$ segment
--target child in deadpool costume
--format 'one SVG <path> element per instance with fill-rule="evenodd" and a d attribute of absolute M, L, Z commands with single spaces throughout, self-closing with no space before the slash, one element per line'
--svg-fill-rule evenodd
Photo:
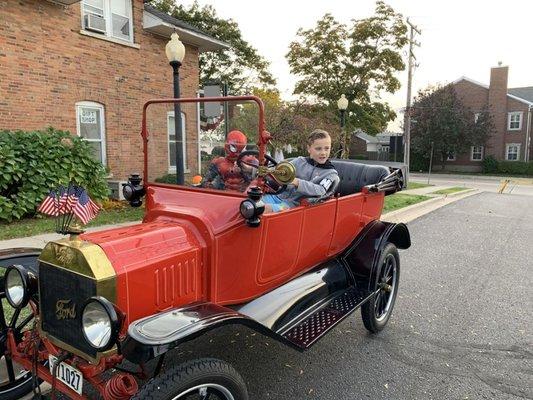
<path fill-rule="evenodd" d="M 225 190 L 245 191 L 252 180 L 252 168 L 245 166 L 242 170 L 236 163 L 237 159 L 246 146 L 247 142 L 246 136 L 240 131 L 235 130 L 228 133 L 224 148 L 226 153 L 225 157 L 218 157 L 212 160 L 208 170 L 203 177 L 201 187 Z M 241 160 L 248 165 L 258 165 L 257 159 L 252 156 L 246 156 Z"/>

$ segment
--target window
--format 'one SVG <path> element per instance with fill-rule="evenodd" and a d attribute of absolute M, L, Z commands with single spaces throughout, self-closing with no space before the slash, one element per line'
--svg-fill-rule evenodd
<path fill-rule="evenodd" d="M 76 104 L 77 126 L 77 135 L 89 142 L 93 149 L 95 158 L 106 165 L 106 152 L 105 129 L 104 108 L 102 104 L 91 102 L 80 102 Z"/>
<path fill-rule="evenodd" d="M 512 112 L 508 113 L 508 130 L 521 130 L 522 126 L 522 112 Z"/>
<path fill-rule="evenodd" d="M 130 42 L 133 42 L 132 27 L 132 11 L 131 0 L 83 0 L 81 9 L 82 11 L 82 26 L 84 30 L 98 33 L 110 37 Z"/>
<path fill-rule="evenodd" d="M 456 161 L 456 156 L 454 151 L 450 151 L 449 153 L 448 151 L 447 161 Z"/>
<path fill-rule="evenodd" d="M 507 144 L 506 147 L 506 160 L 512 161 L 516 161 L 520 159 L 520 149 L 521 145 L 519 144 Z"/>
<path fill-rule="evenodd" d="M 474 116 L 474 122 L 477 123 L 481 114 L 482 113 L 475 113 Z"/>
<path fill-rule="evenodd" d="M 172 111 L 167 113 L 167 122 L 168 142 L 169 168 L 169 172 L 176 172 L 176 138 L 175 131 L 174 112 Z M 183 166 L 184 172 L 188 172 L 187 163 L 186 140 L 186 130 L 185 115 L 182 111 L 181 115 L 182 135 L 183 162 Z"/>
<path fill-rule="evenodd" d="M 470 160 L 473 161 L 481 161 L 483 158 L 483 146 L 472 146 L 471 149 L 471 156 Z"/>

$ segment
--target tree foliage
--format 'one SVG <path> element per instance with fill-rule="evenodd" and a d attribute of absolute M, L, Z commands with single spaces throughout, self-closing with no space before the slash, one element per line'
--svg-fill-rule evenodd
<path fill-rule="evenodd" d="M 268 70 L 269 64 L 243 37 L 237 22 L 232 19 L 224 19 L 218 16 L 214 7 L 210 5 L 200 6 L 196 1 L 188 7 L 181 4 L 177 4 L 172 0 L 155 0 L 152 4 L 160 10 L 176 18 L 188 23 L 215 38 L 228 44 L 232 47 L 214 52 L 199 53 L 200 81 L 202 85 L 210 81 L 228 82 L 231 94 L 240 94 L 249 92 L 252 86 L 259 86 L 270 87 L 275 85 L 275 80 Z"/>
<path fill-rule="evenodd" d="M 297 148 L 299 153 L 306 154 L 306 145 L 307 137 L 312 130 L 319 128 L 328 131 L 334 140 L 339 136 L 339 126 L 337 114 L 323 105 L 309 103 L 302 99 L 294 102 L 282 102 L 278 91 L 255 88 L 252 93 L 261 98 L 265 107 L 265 119 L 266 129 L 273 134 L 272 148 L 282 148 L 290 143 L 293 149 Z M 232 129 L 238 129 L 244 131 L 252 142 L 257 140 L 258 108 L 255 104 L 247 104 L 242 107 L 232 124 Z"/>
<path fill-rule="evenodd" d="M 319 20 L 314 28 L 307 30 L 299 29 L 297 34 L 298 38 L 290 44 L 290 50 L 286 56 L 292 73 L 300 77 L 293 93 L 311 96 L 335 110 L 338 98 L 344 93 L 350 102 L 347 112 L 347 125 L 352 128 L 359 128 L 370 134 L 375 134 L 384 130 L 388 122 L 396 117 L 395 112 L 385 103 L 378 100 L 381 91 L 393 93 L 400 88 L 400 83 L 394 74 L 406 68 L 400 52 L 407 42 L 407 29 L 402 16 L 382 1 L 377 0 L 374 16 L 364 19 L 351 21 L 350 26 L 337 22 L 331 14 L 327 14 Z"/>
<path fill-rule="evenodd" d="M 488 109 L 482 110 L 476 121 L 473 112 L 463 104 L 452 85 L 429 87 L 420 91 L 414 101 L 411 111 L 412 124 L 411 129 L 411 150 L 429 159 L 432 145 L 434 154 L 439 156 L 443 166 L 450 153 L 459 154 L 469 152 L 470 146 L 479 145 L 485 145 L 488 138 L 494 128 Z"/>

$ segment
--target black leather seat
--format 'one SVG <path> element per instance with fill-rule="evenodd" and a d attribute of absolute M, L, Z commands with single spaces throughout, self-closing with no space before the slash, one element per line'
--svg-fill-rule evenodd
<path fill-rule="evenodd" d="M 387 167 L 379 165 L 362 164 L 338 159 L 331 160 L 340 177 L 340 183 L 338 186 L 337 192 L 340 196 L 344 196 L 360 192 L 364 186 L 378 183 L 390 173 Z"/>

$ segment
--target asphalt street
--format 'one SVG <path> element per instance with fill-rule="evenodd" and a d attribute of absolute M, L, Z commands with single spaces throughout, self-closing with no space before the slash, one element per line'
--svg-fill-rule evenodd
<path fill-rule="evenodd" d="M 401 253 L 402 270 L 399 295 L 391 321 L 385 330 L 377 335 L 369 335 L 363 326 L 358 312 L 340 324 L 307 352 L 300 353 L 244 328 L 224 328 L 177 349 L 171 358 L 183 360 L 200 356 L 217 357 L 231 362 L 247 382 L 251 399 L 477 399 L 533 399 L 533 237 L 533 205 L 530 196 L 481 193 L 444 207 L 409 224 L 413 246 Z"/>

